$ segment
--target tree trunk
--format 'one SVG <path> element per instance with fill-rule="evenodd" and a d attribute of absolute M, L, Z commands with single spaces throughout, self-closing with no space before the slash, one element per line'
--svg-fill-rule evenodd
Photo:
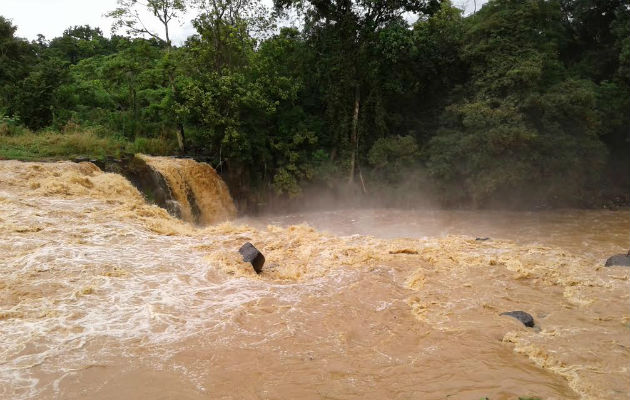
<path fill-rule="evenodd" d="M 175 119 L 177 124 L 176 136 L 180 153 L 183 154 L 185 153 L 185 143 L 184 126 L 179 116 L 175 115 Z M 169 84 L 173 95 L 176 99 L 176 87 L 174 81 L 174 71 L 171 70 L 169 73 Z"/>
<path fill-rule="evenodd" d="M 137 99 L 135 87 L 131 89 L 132 105 L 132 111 L 133 115 L 132 119 L 133 123 L 132 126 L 131 139 L 135 140 L 137 129 L 138 123 L 137 119 L 138 119 L 137 103 Z"/>
<path fill-rule="evenodd" d="M 164 24 L 165 28 L 165 32 L 167 48 L 170 49 L 172 46 L 169 34 L 169 30 L 168 23 L 166 23 Z"/>
<path fill-rule="evenodd" d="M 180 121 L 178 124 L 178 128 L 176 132 L 176 133 L 178 144 L 179 149 L 181 154 L 185 153 L 184 128 L 183 124 Z"/>
<path fill-rule="evenodd" d="M 357 163 L 358 151 L 358 121 L 360 105 L 360 89 L 358 84 L 355 89 L 355 96 L 353 117 L 352 121 L 351 142 L 351 151 L 350 166 L 349 183 L 353 183 L 355 174 L 355 164 Z"/>
<path fill-rule="evenodd" d="M 184 127 L 183 123 L 180 119 L 179 116 L 175 115 L 175 119 L 177 124 L 176 136 L 179 150 L 180 154 L 184 154 L 186 149 L 185 148 L 185 142 Z M 174 81 L 175 80 L 174 73 L 176 72 L 172 69 L 168 72 L 169 84 L 170 88 L 172 92 L 172 94 L 176 99 L 176 87 Z M 169 46 L 167 50 L 170 54 L 171 48 L 169 40 Z"/>

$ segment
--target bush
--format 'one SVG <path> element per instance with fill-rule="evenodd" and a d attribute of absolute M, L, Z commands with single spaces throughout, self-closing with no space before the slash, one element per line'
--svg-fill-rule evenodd
<path fill-rule="evenodd" d="M 177 143 L 172 139 L 170 140 L 164 137 L 154 138 L 150 138 L 138 137 L 126 147 L 126 151 L 132 153 L 140 153 L 152 155 L 160 155 L 162 156 L 175 154 L 177 150 Z"/>
<path fill-rule="evenodd" d="M 370 164 L 374 169 L 374 176 L 381 180 L 393 183 L 397 183 L 404 179 L 406 172 L 416 166 L 419 148 L 414 137 L 410 136 L 395 136 L 393 137 L 381 138 L 376 141 L 368 153 L 368 160 Z"/>
<path fill-rule="evenodd" d="M 541 204 L 552 204 L 560 202 L 578 202 L 584 191 L 600 176 L 605 158 L 605 147 L 589 129 L 580 130 L 573 127 L 581 120 L 562 109 L 567 103 L 563 101 L 551 102 L 546 95 L 539 98 L 546 105 L 537 112 L 539 120 L 560 112 L 568 116 L 565 124 L 547 122 L 541 127 L 517 107 L 504 103 L 496 107 L 484 101 L 466 103 L 449 107 L 444 116 L 446 128 L 440 129 L 427 148 L 429 173 L 444 186 L 446 195 L 459 202 L 470 200 L 476 206 L 502 204 L 502 201 Z M 452 196 L 459 192 L 458 199 Z M 550 91 L 549 97 L 556 94 Z M 584 110 L 578 114 L 586 115 Z"/>
<path fill-rule="evenodd" d="M 15 136 L 23 134 L 30 131 L 22 125 L 19 117 L 16 116 L 12 117 L 0 113 L 0 136 Z"/>

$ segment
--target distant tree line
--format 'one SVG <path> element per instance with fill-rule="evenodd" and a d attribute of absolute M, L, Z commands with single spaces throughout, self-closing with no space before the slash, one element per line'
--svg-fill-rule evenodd
<path fill-rule="evenodd" d="M 332 190 L 346 185 L 362 192 L 412 193 L 430 184 L 444 204 L 483 206 L 495 199 L 527 200 L 527 204 L 562 205 L 588 205 L 600 199 L 630 192 L 630 0 L 490 0 L 477 12 L 466 17 L 447 0 L 276 0 L 273 11 L 254 0 L 148 0 L 146 7 L 165 29 L 152 33 L 143 23 L 135 1 L 122 0 L 110 15 L 125 34 L 106 38 L 99 29 L 88 26 L 69 27 L 60 37 L 29 42 L 15 36 L 16 28 L 9 19 L 0 17 L 0 123 L 20 124 L 32 130 L 62 130 L 70 124 L 98 131 L 100 135 L 134 140 L 139 137 L 158 138 L 178 143 L 179 153 L 205 158 L 224 173 L 234 192 L 260 200 L 272 193 L 296 197 L 311 184 Z M 196 32 L 180 46 L 173 46 L 168 31 L 185 10 L 197 10 L 193 25 Z M 289 13 L 301 17 L 298 27 L 275 28 Z"/>

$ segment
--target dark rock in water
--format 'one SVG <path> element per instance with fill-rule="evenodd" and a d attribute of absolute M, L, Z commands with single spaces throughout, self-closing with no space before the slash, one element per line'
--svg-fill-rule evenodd
<path fill-rule="evenodd" d="M 630 267 L 630 257 L 627 253 L 626 255 L 622 254 L 616 254 L 618 255 L 614 255 L 607 259 L 606 264 L 605 262 L 605 267 L 611 267 L 615 266 Z"/>
<path fill-rule="evenodd" d="M 256 273 L 259 274 L 262 272 L 262 269 L 265 262 L 265 258 L 262 253 L 259 252 L 252 244 L 248 242 L 243 245 L 239 250 L 239 252 L 243 257 L 243 261 L 251 263 Z"/>
<path fill-rule="evenodd" d="M 72 160 L 77 163 L 86 162 L 90 161 L 91 160 L 87 157 L 76 157 Z"/>
<path fill-rule="evenodd" d="M 518 320 L 523 323 L 526 327 L 534 327 L 534 320 L 532 316 L 530 314 L 523 311 L 513 311 L 509 312 L 504 312 L 499 315 L 504 315 L 512 317 Z"/>
<path fill-rule="evenodd" d="M 124 163 L 121 172 L 134 186 L 140 190 L 148 201 L 157 205 L 162 208 L 166 209 L 173 217 L 181 218 L 181 206 L 174 198 L 164 176 L 152 168 L 143 160 L 137 157 L 133 157 Z M 115 162 L 108 165 L 110 169 L 117 167 Z"/>
<path fill-rule="evenodd" d="M 187 182 L 185 183 L 186 187 L 186 195 L 192 216 L 195 223 L 198 224 L 200 221 L 201 211 L 197 203 L 196 198 L 192 189 Z"/>
<path fill-rule="evenodd" d="M 478 237 L 474 240 L 479 241 L 486 241 L 491 239 L 488 237 Z"/>
<path fill-rule="evenodd" d="M 175 200 L 165 200 L 165 207 L 168 212 L 173 216 L 181 219 L 182 212 L 181 211 L 181 206 L 179 202 Z"/>
<path fill-rule="evenodd" d="M 102 170 L 106 172 L 121 174 L 127 178 L 144 196 L 147 201 L 167 210 L 174 217 L 181 218 L 182 214 L 181 205 L 175 200 L 171 190 L 164 176 L 146 163 L 143 159 L 132 154 L 125 153 L 119 158 L 108 156 L 101 160 L 90 160 Z"/>

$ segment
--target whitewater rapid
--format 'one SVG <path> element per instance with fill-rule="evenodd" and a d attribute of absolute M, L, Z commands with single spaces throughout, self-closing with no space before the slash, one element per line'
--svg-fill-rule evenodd
<path fill-rule="evenodd" d="M 531 395 L 545 399 L 626 399 L 630 393 L 630 358 L 628 269 L 602 267 L 604 252 L 624 252 L 628 212 L 566 211 L 547 215 L 555 222 L 536 232 L 537 240 L 519 241 L 490 224 L 482 230 L 493 235 L 490 241 L 476 241 L 470 233 L 478 218 L 418 211 L 417 216 L 396 210 L 374 211 L 378 224 L 352 229 L 350 220 L 359 220 L 371 211 L 359 211 L 265 218 L 200 227 L 175 219 L 163 209 L 150 205 L 123 176 L 104 173 L 90 163 L 27 163 L 0 160 L 0 276 L 0 398 L 20 399 L 143 398 L 169 399 L 392 398 L 514 398 Z M 257 276 L 236 252 L 245 241 L 253 242 L 267 257 L 264 273 Z M 537 327 L 528 329 L 500 312 L 518 309 L 533 314 Z M 402 232 L 396 225 L 412 225 L 423 218 L 432 220 L 436 230 Z M 336 220 L 324 233 L 300 222 L 322 223 L 327 217 Z M 457 221 L 472 219 L 471 225 L 458 232 Z M 211 195 L 195 195 L 208 200 L 201 207 L 216 206 Z M 563 242 L 557 232 L 572 232 L 572 240 Z M 505 223 L 520 226 L 514 214 Z M 448 217 L 452 228 L 439 231 Z M 173 168 L 170 159 L 158 159 Z M 578 218 L 562 217 L 573 212 Z"/>

